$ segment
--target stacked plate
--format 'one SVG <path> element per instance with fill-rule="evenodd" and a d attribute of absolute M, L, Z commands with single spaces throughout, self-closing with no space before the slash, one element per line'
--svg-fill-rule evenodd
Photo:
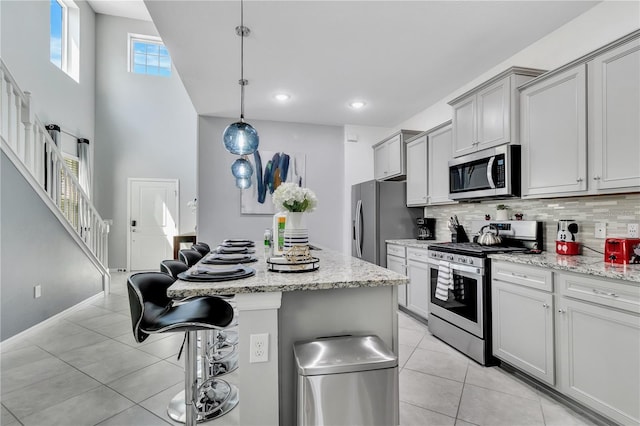
<path fill-rule="evenodd" d="M 225 239 L 221 244 L 221 246 L 226 247 L 254 247 L 255 243 L 254 242 L 250 240 L 240 239 Z"/>
<path fill-rule="evenodd" d="M 251 254 L 256 252 L 252 248 L 244 246 L 236 247 L 238 246 L 229 246 L 219 245 L 212 253 L 225 254 Z"/>
<path fill-rule="evenodd" d="M 285 229 L 284 234 L 284 249 L 290 248 L 294 246 L 307 246 L 309 241 L 308 236 L 308 229 Z"/>
<path fill-rule="evenodd" d="M 255 269 L 240 265 L 229 266 L 224 268 L 207 267 L 203 265 L 197 264 L 185 272 L 178 274 L 178 278 L 187 281 L 204 281 L 213 282 L 235 280 L 249 277 L 255 275 Z"/>
<path fill-rule="evenodd" d="M 251 263 L 257 261 L 256 257 L 250 254 L 244 253 L 232 253 L 228 254 L 220 253 L 213 253 L 206 256 L 202 259 L 201 263 L 206 264 L 222 265 L 225 264 Z"/>

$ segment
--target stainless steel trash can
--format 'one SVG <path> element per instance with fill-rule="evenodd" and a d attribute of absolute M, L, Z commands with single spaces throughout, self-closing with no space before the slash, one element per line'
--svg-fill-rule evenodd
<path fill-rule="evenodd" d="M 297 416 L 298 426 L 322 425 L 327 426 L 347 425 L 352 426 L 369 426 L 376 425 L 387 426 L 399 424 L 398 361 L 397 357 L 378 336 L 369 335 L 365 336 L 347 336 L 324 338 L 294 343 L 294 354 L 298 369 L 297 389 Z"/>

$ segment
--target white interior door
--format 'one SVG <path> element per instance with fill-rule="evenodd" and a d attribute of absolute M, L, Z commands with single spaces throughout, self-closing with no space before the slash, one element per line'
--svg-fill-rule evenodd
<path fill-rule="evenodd" d="M 154 179 L 129 179 L 129 210 L 128 267 L 129 271 L 144 270 L 158 270 L 160 262 L 165 259 L 173 259 L 173 237 L 177 234 L 178 216 L 178 180 Z"/>

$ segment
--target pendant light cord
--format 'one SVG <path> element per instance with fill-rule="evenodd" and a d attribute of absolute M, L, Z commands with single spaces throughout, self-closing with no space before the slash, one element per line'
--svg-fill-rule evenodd
<path fill-rule="evenodd" d="M 240 82 L 241 88 L 241 112 L 240 117 L 242 122 L 244 122 L 244 88 L 247 83 L 244 79 L 244 42 L 245 32 L 243 12 L 243 0 L 241 0 L 241 22 L 240 26 L 241 46 L 241 78 Z"/>

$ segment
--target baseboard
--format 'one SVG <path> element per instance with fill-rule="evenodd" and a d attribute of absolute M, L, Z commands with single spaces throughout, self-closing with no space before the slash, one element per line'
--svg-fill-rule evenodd
<path fill-rule="evenodd" d="M 104 297 L 104 291 L 101 292 L 84 300 L 73 306 L 53 316 L 48 318 L 37 324 L 5 340 L 0 343 L 2 345 L 9 344 L 14 341 L 27 336 L 32 333 L 36 332 L 42 329 L 51 323 L 60 319 L 65 316 L 90 304 L 95 300 L 99 299 L 100 297 Z"/>

